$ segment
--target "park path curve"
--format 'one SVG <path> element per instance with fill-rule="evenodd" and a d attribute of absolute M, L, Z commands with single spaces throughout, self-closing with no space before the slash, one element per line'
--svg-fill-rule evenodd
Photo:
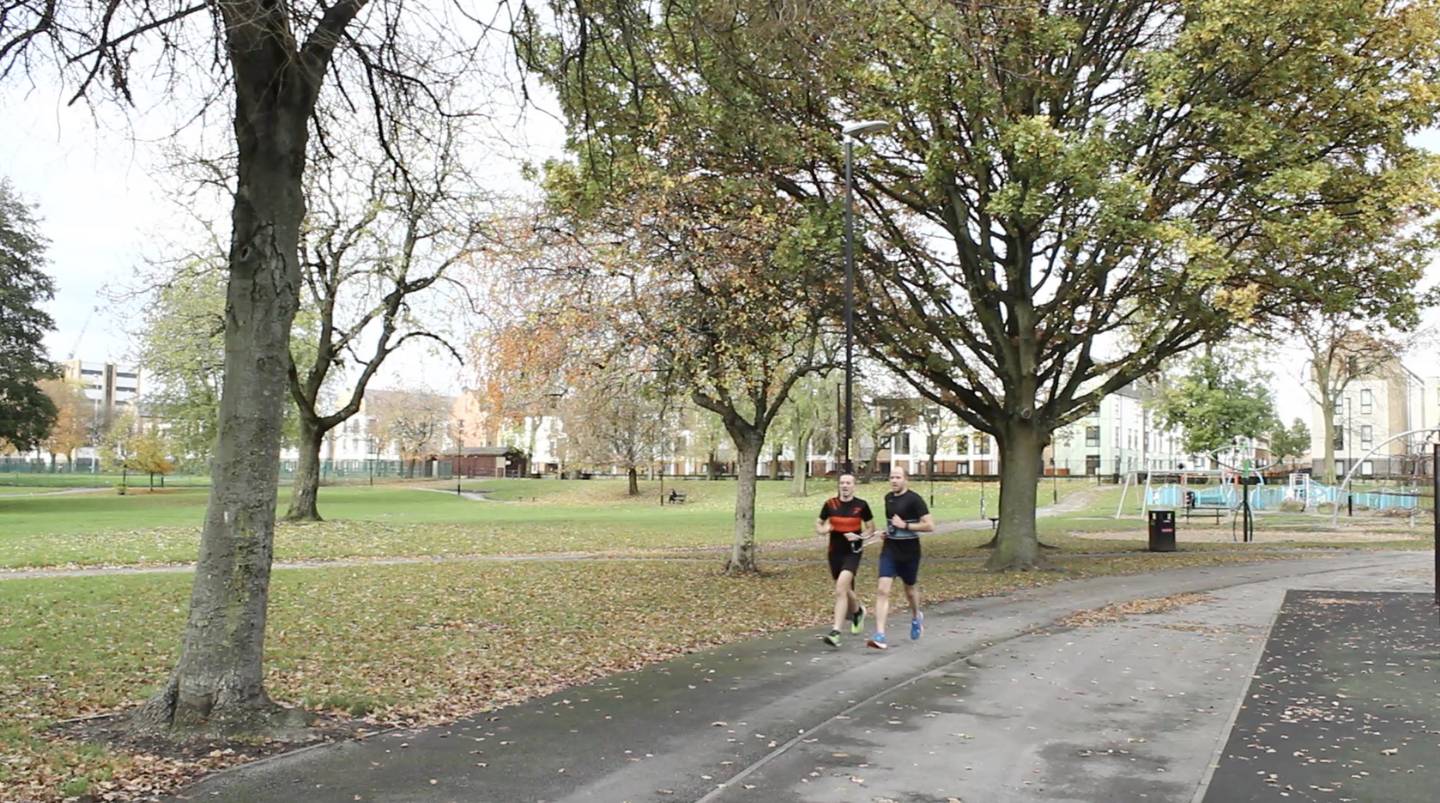
<path fill-rule="evenodd" d="M 1067 582 L 996 597 L 933 606 L 921 641 L 901 639 L 885 654 L 866 649 L 852 637 L 837 651 L 821 644 L 812 630 L 789 631 L 697 653 L 440 727 L 402 730 L 298 751 L 217 774 L 180 794 L 179 800 L 436 801 L 466 800 L 793 801 L 961 800 L 974 801 L 1200 800 L 1285 594 L 1289 588 L 1430 590 L 1429 556 L 1422 553 L 1347 553 L 1312 559 L 1190 569 Z M 1073 614 L 1184 593 L 1194 595 L 1169 611 L 1094 621 L 1089 627 L 1066 624 Z"/>

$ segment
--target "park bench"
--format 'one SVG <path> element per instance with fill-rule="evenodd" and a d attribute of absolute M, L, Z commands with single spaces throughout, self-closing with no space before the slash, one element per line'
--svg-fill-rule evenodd
<path fill-rule="evenodd" d="M 1222 512 L 1230 512 L 1231 508 L 1228 503 L 1208 502 L 1201 502 L 1197 500 L 1197 494 L 1193 491 L 1186 491 L 1184 501 L 1185 517 L 1186 521 L 1190 520 L 1192 511 L 1198 511 L 1214 514 L 1215 523 L 1220 524 Z"/>
<path fill-rule="evenodd" d="M 1228 513 L 1231 509 L 1228 505 L 1222 504 L 1215 504 L 1200 503 L 1185 507 L 1185 519 L 1189 522 L 1192 512 L 1213 513 L 1216 524 L 1220 523 L 1222 513 Z"/>
<path fill-rule="evenodd" d="M 683 492 L 672 490 L 669 494 L 666 501 L 671 504 L 681 504 L 685 503 L 687 495 Z"/>

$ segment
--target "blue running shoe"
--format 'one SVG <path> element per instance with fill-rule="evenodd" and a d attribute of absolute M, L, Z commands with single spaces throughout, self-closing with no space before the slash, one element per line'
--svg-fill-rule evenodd
<path fill-rule="evenodd" d="M 918 612 L 912 620 L 910 630 L 910 638 L 917 641 L 921 636 L 923 632 L 923 627 L 924 617 L 923 612 Z"/>
<path fill-rule="evenodd" d="M 884 634 L 877 631 L 866 643 L 868 647 L 880 650 L 888 649 L 888 645 Z"/>

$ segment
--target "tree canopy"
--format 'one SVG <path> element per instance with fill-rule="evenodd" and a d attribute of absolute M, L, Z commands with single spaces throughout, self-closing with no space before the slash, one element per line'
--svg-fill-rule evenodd
<path fill-rule="evenodd" d="M 1153 372 L 1169 357 L 1229 336 L 1239 324 L 1267 327 L 1327 272 L 1350 269 L 1308 260 L 1316 243 L 1343 234 L 1359 240 L 1382 238 L 1435 210 L 1436 161 L 1406 138 L 1435 121 L 1440 26 L 1434 1 L 1319 4 L 1242 0 L 971 3 L 912 0 L 770 3 L 763 0 L 698 0 L 660 5 L 634 0 L 552 1 L 553 26 L 525 43 L 567 87 L 576 146 L 605 154 L 650 154 L 675 181 L 693 175 L 750 176 L 799 204 L 835 204 L 843 171 L 842 120 L 882 119 L 892 126 L 860 143 L 854 181 L 863 217 L 860 341 L 924 395 L 999 442 L 1003 480 L 996 569 L 1036 563 L 1034 478 L 1051 432 L 1087 414 L 1105 396 Z"/>
<path fill-rule="evenodd" d="M 58 414 L 55 402 L 44 392 L 40 382 L 55 375 L 55 367 L 47 358 L 43 344 L 44 333 L 54 328 L 53 320 L 41 306 L 54 296 L 53 280 L 44 272 L 46 243 L 39 233 L 33 210 L 14 190 L 8 180 L 0 178 L 0 440 L 19 450 L 31 449 L 47 438 Z"/>
<path fill-rule="evenodd" d="M 1246 355 L 1215 351 L 1194 357 L 1176 381 L 1162 388 L 1154 404 L 1158 420 L 1164 427 L 1178 429 L 1184 432 L 1183 449 L 1190 454 L 1209 454 L 1233 445 L 1238 437 L 1253 439 L 1268 436 L 1281 428 L 1268 385 L 1268 376 L 1256 368 Z"/>

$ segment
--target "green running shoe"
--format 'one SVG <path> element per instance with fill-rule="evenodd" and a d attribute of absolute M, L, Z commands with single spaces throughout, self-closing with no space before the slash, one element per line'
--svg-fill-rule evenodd
<path fill-rule="evenodd" d="M 864 622 L 866 615 L 866 610 L 862 604 L 850 617 L 851 624 L 850 629 L 852 634 L 858 634 L 862 632 Z"/>

